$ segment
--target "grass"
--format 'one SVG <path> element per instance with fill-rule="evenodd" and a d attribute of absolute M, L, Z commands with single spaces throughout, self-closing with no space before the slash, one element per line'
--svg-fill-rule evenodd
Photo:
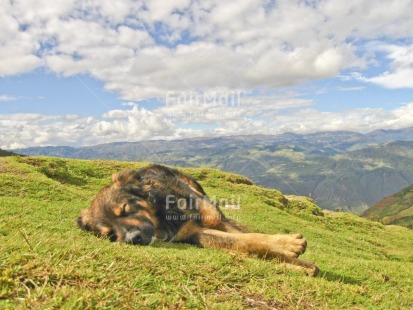
<path fill-rule="evenodd" d="M 75 222 L 80 210 L 87 207 L 98 190 L 110 181 L 110 174 L 124 168 L 140 168 L 147 164 L 127 162 L 72 160 L 43 157 L 0 157 L 0 309 L 7 309 L 61 309 L 161 308 L 172 309 L 201 308 L 212 309 L 269 308 L 284 309 L 407 309 L 413 306 L 413 231 L 398 226 L 384 226 L 347 213 L 322 211 L 305 197 L 283 196 L 280 192 L 255 186 L 246 178 L 212 169 L 181 169 L 200 181 L 211 198 L 240 200 L 240 209 L 224 209 L 227 215 L 245 224 L 257 232 L 268 233 L 302 232 L 310 244 L 303 258 L 317 262 L 321 270 L 319 277 L 310 278 L 299 272 L 289 270 L 273 261 L 267 261 L 234 253 L 197 248 L 191 245 L 156 242 L 151 248 L 110 242 L 78 229 Z"/>

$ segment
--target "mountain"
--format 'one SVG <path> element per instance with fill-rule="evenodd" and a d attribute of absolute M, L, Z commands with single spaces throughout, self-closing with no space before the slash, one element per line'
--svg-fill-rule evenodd
<path fill-rule="evenodd" d="M 413 229 L 413 184 L 392 195 L 388 196 L 381 200 L 375 203 L 372 207 L 368 209 L 363 213 L 363 217 L 382 222 L 384 224 L 391 224 L 404 226 Z"/>
<path fill-rule="evenodd" d="M 263 148 L 269 151 L 275 151 L 285 149 L 292 149 L 296 151 L 301 151 L 308 155 L 321 155 L 326 156 L 340 154 L 344 152 L 360 149 L 370 146 L 395 141 L 413 141 L 413 127 L 397 130 L 378 130 L 365 134 L 347 131 L 323 132 L 308 134 L 302 134 L 286 133 L 278 135 L 252 135 L 206 138 L 193 138 L 169 141 L 163 140 L 132 142 L 119 142 L 83 147 L 57 146 L 33 147 L 11 150 L 20 154 L 33 155 L 56 156 L 60 157 L 90 159 L 94 158 L 109 159 L 136 160 L 143 156 L 166 156 L 171 153 L 183 154 L 187 151 L 197 152 L 201 151 L 210 153 L 221 149 L 258 148 Z"/>
<path fill-rule="evenodd" d="M 364 134 L 347 131 L 323 132 L 303 135 L 291 133 L 285 133 L 281 135 L 257 135 L 208 138 L 197 138 L 169 141 L 120 142 L 84 147 L 42 147 L 13 150 L 19 154 L 54 156 L 71 158 L 120 160 L 153 162 L 186 167 L 210 167 L 245 175 L 259 185 L 280 190 L 288 194 L 292 194 L 309 196 L 323 208 L 333 210 L 340 209 L 360 214 L 375 202 L 413 183 L 413 127 L 399 130 L 379 130 Z"/>
<path fill-rule="evenodd" d="M 7 156 L 0 159 L 0 309 L 158 309 L 304 309 L 409 309 L 413 303 L 413 254 L 413 231 L 399 226 L 387 226 L 344 212 L 321 211 L 309 198 L 287 195 L 275 190 L 255 186 L 243 176 L 208 168 L 178 168 L 196 179 L 210 196 L 224 202 L 235 199 L 240 208 L 227 208 L 225 203 L 221 205 L 227 216 L 246 225 L 255 232 L 271 234 L 301 232 L 309 242 L 303 259 L 317 262 L 320 269 L 319 277 L 311 278 L 298 271 L 292 271 L 273 261 L 225 252 L 217 249 L 201 249 L 190 245 L 157 241 L 151 246 L 136 246 L 113 242 L 78 229 L 76 219 L 82 209 L 86 208 L 99 190 L 111 181 L 111 174 L 123 169 L 137 169 L 147 165 L 139 162 L 80 160 L 45 157 Z"/>
<path fill-rule="evenodd" d="M 8 151 L 0 149 L 0 157 L 2 157 L 16 155 L 15 153 Z"/>
<path fill-rule="evenodd" d="M 409 141 L 413 140 L 413 127 L 408 127 L 410 128 L 406 128 L 397 130 L 383 130 L 385 129 L 376 130 L 365 135 L 367 139 L 371 142 L 383 143 L 391 141 Z"/>

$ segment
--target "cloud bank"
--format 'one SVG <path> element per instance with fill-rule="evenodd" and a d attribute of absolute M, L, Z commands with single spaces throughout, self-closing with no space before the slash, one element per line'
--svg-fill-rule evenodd
<path fill-rule="evenodd" d="M 135 105 L 126 110 L 113 110 L 106 113 L 97 118 L 74 115 L 54 116 L 35 114 L 22 114 L 0 115 L 0 133 L 2 137 L 0 148 L 7 149 L 21 148 L 31 146 L 63 145 L 78 146 L 123 141 L 133 141 L 157 139 L 173 139 L 195 137 L 220 136 L 255 134 L 276 134 L 284 132 L 291 132 L 302 133 L 319 131 L 354 130 L 361 132 L 367 132 L 379 129 L 396 129 L 411 126 L 413 118 L 413 102 L 388 111 L 380 109 L 352 109 L 343 113 L 321 112 L 311 108 L 304 108 L 291 113 L 269 113 L 263 117 L 262 113 L 254 113 L 247 107 L 226 108 L 226 115 L 222 110 L 203 112 L 186 110 L 186 113 L 175 114 L 181 124 L 191 124 L 194 117 L 209 117 L 214 120 L 215 126 L 200 129 L 177 125 L 176 119 L 172 118 L 169 110 L 161 108 L 154 111 L 150 111 Z M 204 122 L 209 125 L 213 122 Z"/>
<path fill-rule="evenodd" d="M 413 37 L 410 12 L 413 7 L 413 2 L 405 0 L 381 1 L 315 1 L 311 5 L 304 1 L 264 1 L 246 0 L 238 2 L 180 0 L 167 2 L 163 1 L 75 1 L 71 0 L 57 1 L 13 1 L 1 0 L 0 5 L 0 43 L 0 76 L 6 76 L 27 72 L 42 66 L 57 74 L 68 75 L 87 73 L 105 82 L 106 89 L 119 92 L 125 100 L 139 100 L 156 97 L 164 98 L 167 91 L 223 87 L 231 89 L 250 89 L 258 87 L 276 87 L 296 84 L 302 81 L 334 76 L 343 69 L 365 66 L 367 61 L 355 43 L 359 40 L 374 40 L 386 37 L 394 39 Z M 370 81 L 390 87 L 412 87 L 403 81 L 405 77 L 412 77 L 411 69 L 413 45 L 399 46 L 388 46 L 385 51 L 393 66 L 392 71 L 370 78 Z M 393 75 L 401 78 L 388 82 Z"/>

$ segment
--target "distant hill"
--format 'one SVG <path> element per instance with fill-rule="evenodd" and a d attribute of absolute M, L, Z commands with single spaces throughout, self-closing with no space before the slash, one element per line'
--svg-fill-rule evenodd
<path fill-rule="evenodd" d="M 8 151 L 0 149 L 0 157 L 10 156 L 15 155 L 13 152 Z"/>
<path fill-rule="evenodd" d="M 103 159 L 153 162 L 186 167 L 211 167 L 247 176 L 257 184 L 270 188 L 275 188 L 289 194 L 310 196 L 321 207 L 332 210 L 341 209 L 360 214 L 377 201 L 413 183 L 413 127 L 399 130 L 379 130 L 366 134 L 347 131 L 323 132 L 303 135 L 291 133 L 279 135 L 260 135 L 186 139 L 170 141 L 119 142 L 78 148 L 64 146 L 18 149 L 13 151 L 27 155 L 39 155 L 86 159 Z"/>
<path fill-rule="evenodd" d="M 374 142 L 381 143 L 392 141 L 412 141 L 413 139 L 413 127 L 408 127 L 410 128 L 406 128 L 397 130 L 385 130 L 383 129 L 374 131 L 366 134 L 365 136 L 370 142 Z"/>
<path fill-rule="evenodd" d="M 369 218 L 375 220 L 382 222 L 384 224 L 391 224 L 404 226 L 413 229 L 413 184 L 398 192 L 383 199 L 377 202 L 370 208 L 363 213 L 363 217 Z"/>

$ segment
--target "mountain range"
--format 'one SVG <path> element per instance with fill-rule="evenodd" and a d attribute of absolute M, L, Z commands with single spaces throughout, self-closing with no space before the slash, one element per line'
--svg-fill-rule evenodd
<path fill-rule="evenodd" d="M 257 184 L 270 188 L 276 188 L 287 194 L 302 195 L 309 196 L 324 209 L 349 211 L 360 214 L 376 202 L 392 194 L 413 183 L 413 127 L 396 130 L 378 130 L 365 134 L 347 131 L 323 132 L 308 134 L 285 133 L 280 135 L 259 135 L 185 139 L 169 141 L 162 140 L 131 142 L 120 142 L 82 147 L 56 146 L 26 148 L 11 150 L 17 153 L 27 155 L 39 155 L 85 159 L 105 159 L 154 162 L 181 167 L 212 167 L 239 174 L 245 175 Z"/>

